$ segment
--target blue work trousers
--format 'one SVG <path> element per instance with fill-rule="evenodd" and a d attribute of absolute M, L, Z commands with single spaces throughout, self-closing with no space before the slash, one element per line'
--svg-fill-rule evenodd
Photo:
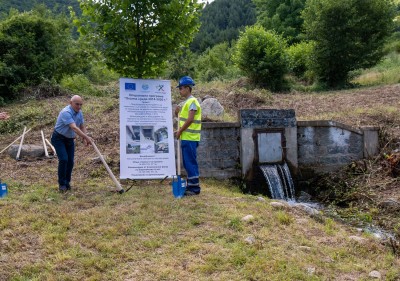
<path fill-rule="evenodd" d="M 193 192 L 199 194 L 201 189 L 199 181 L 199 170 L 197 160 L 197 148 L 200 142 L 196 141 L 181 140 L 181 145 L 183 165 L 186 171 L 187 175 L 187 185 L 186 189 Z"/>
<path fill-rule="evenodd" d="M 70 186 L 71 177 L 74 164 L 75 143 L 73 138 L 68 138 L 54 131 L 51 138 L 51 142 L 55 149 L 58 157 L 58 180 L 59 186 L 71 187 Z"/>

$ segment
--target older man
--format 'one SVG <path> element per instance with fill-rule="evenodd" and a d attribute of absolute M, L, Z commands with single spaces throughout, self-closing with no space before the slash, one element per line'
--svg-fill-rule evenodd
<path fill-rule="evenodd" d="M 71 184 L 70 186 L 72 172 L 74 164 L 75 140 L 76 135 L 78 135 L 82 138 L 84 143 L 87 145 L 91 144 L 92 140 L 87 134 L 81 109 L 83 102 L 82 98 L 75 94 L 71 99 L 69 105 L 62 109 L 58 116 L 54 130 L 51 138 L 51 142 L 56 150 L 59 162 L 58 163 L 58 176 L 59 192 L 65 192 L 71 189 Z"/>

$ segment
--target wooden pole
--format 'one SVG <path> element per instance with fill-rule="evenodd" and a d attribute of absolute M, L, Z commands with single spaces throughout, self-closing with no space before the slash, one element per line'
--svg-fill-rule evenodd
<path fill-rule="evenodd" d="M 124 191 L 120 184 L 115 177 L 108 165 L 104 159 L 104 158 L 98 149 L 93 140 L 91 143 L 106 169 L 109 174 L 109 175 L 115 184 L 118 192 L 123 193 Z"/>
<path fill-rule="evenodd" d="M 19 140 L 22 136 L 21 134 L 20 136 L 11 143 L 1 151 L 0 150 L 0 154 L 4 152 L 6 150 L 12 145 Z M 25 134 L 28 133 L 31 129 L 31 128 L 25 132 Z"/>
<path fill-rule="evenodd" d="M 49 157 L 49 156 L 45 140 L 43 130 L 41 130 L 41 133 L 43 145 L 45 153 L 45 156 L 48 157 Z"/>
<path fill-rule="evenodd" d="M 49 145 L 52 150 L 54 154 L 55 157 L 57 154 L 55 149 L 53 145 L 46 139 L 45 140 L 48 145 Z"/>
<path fill-rule="evenodd" d="M 23 134 L 22 134 L 20 143 L 18 151 L 16 156 L 16 160 L 19 160 L 19 158 L 22 146 L 24 139 L 24 137 L 26 133 L 26 125 L 24 128 Z"/>
<path fill-rule="evenodd" d="M 180 176 L 181 174 L 181 155 L 180 142 L 180 138 L 178 138 L 177 141 L 177 175 Z M 179 131 L 180 125 L 180 116 L 178 113 L 178 123 L 177 125 Z"/>

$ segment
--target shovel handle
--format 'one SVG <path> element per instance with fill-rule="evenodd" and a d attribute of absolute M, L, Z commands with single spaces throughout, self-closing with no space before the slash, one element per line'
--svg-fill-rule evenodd
<path fill-rule="evenodd" d="M 23 136 L 21 135 L 17 138 L 11 143 L 1 151 L 0 150 L 0 154 L 4 152 L 6 150 L 12 145 L 19 140 L 19 139 Z M 25 134 L 29 132 L 31 129 L 32 128 L 28 129 L 25 133 Z"/>
<path fill-rule="evenodd" d="M 26 127 L 25 125 L 23 132 L 23 134 L 22 134 L 20 143 L 18 151 L 16 156 L 16 160 L 19 160 L 20 159 L 20 155 L 24 139 L 26 132 Z"/>
<path fill-rule="evenodd" d="M 121 194 L 123 191 L 123 189 L 120 184 L 115 177 L 108 165 L 104 159 L 104 158 L 95 144 L 94 141 L 91 141 L 91 143 L 95 150 L 101 160 L 107 171 L 109 175 L 115 184 L 117 188 L 117 192 L 118 190 Z"/>
<path fill-rule="evenodd" d="M 181 174 L 181 155 L 180 140 L 180 136 L 177 140 L 177 175 L 180 176 Z M 180 115 L 178 112 L 178 121 L 177 125 L 179 131 L 180 128 Z"/>

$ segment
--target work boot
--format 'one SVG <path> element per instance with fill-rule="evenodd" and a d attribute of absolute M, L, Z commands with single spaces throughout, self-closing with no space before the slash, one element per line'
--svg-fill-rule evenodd
<path fill-rule="evenodd" d="M 68 191 L 68 188 L 65 186 L 59 186 L 59 191 L 60 193 L 64 193 Z"/>
<path fill-rule="evenodd" d="M 199 195 L 199 193 L 196 193 L 190 190 L 186 190 L 184 194 L 184 196 L 192 196 Z"/>

